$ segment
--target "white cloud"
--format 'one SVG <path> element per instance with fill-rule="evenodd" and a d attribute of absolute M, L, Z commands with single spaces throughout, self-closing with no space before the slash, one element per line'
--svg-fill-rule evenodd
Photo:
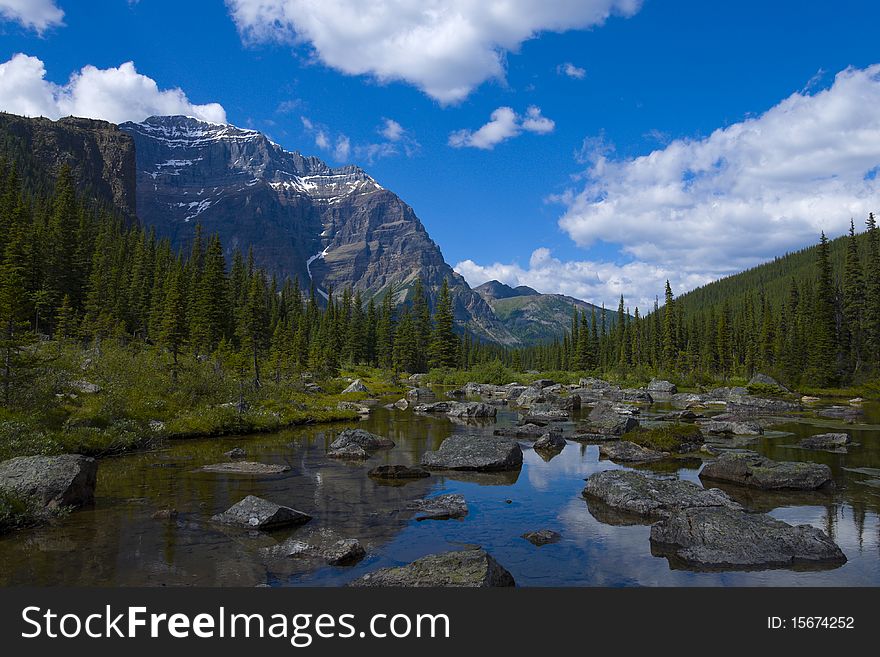
<path fill-rule="evenodd" d="M 383 82 L 401 80 L 414 85 L 442 103 L 460 102 L 476 87 L 488 79 L 503 79 L 506 52 L 516 52 L 523 42 L 545 32 L 562 32 L 600 26 L 611 15 L 631 16 L 639 10 L 642 0 L 484 0 L 376 0 L 366 3 L 359 0 L 227 0 L 227 5 L 243 39 L 252 43 L 270 42 L 308 44 L 315 58 L 330 67 L 349 75 L 370 75 Z"/>
<path fill-rule="evenodd" d="M 338 163 L 347 163 L 353 155 L 356 159 L 370 163 L 382 158 L 398 155 L 402 152 L 409 158 L 419 151 L 420 145 L 404 127 L 396 121 L 386 118 L 375 131 L 385 139 L 376 143 L 353 143 L 347 135 L 341 132 L 333 136 L 333 132 L 329 127 L 313 121 L 304 115 L 300 117 L 304 129 L 314 140 L 317 147 L 328 154 Z"/>
<path fill-rule="evenodd" d="M 561 75 L 565 75 L 571 78 L 580 80 L 586 78 L 586 69 L 577 66 L 570 62 L 566 62 L 557 66 L 557 72 Z"/>
<path fill-rule="evenodd" d="M 546 292 L 561 292 L 596 302 L 615 303 L 621 293 L 630 305 L 648 308 L 668 278 L 677 294 L 816 242 L 821 230 L 833 236 L 846 232 L 851 217 L 860 222 L 880 205 L 880 113 L 880 64 L 863 69 L 848 69 L 838 74 L 830 88 L 810 93 L 815 81 L 761 115 L 718 130 L 703 139 L 679 139 L 642 157 L 615 159 L 613 147 L 601 136 L 587 139 L 575 158 L 589 167 L 580 177 L 584 186 L 550 198 L 567 206 L 558 224 L 580 247 L 599 242 L 618 248 L 621 261 L 559 261 L 545 248 L 534 250 L 528 266 L 500 263 L 482 265 L 467 259 L 455 267 L 473 286 L 494 278 L 512 285 L 524 284 Z"/>
<path fill-rule="evenodd" d="M 625 257 L 670 273 L 679 290 L 691 287 L 702 278 L 713 279 L 741 270 L 817 241 L 821 229 L 832 235 L 843 234 L 852 216 L 859 220 L 878 208 L 880 186 L 875 176 L 880 159 L 880 64 L 864 69 L 848 69 L 838 74 L 831 87 L 814 93 L 796 92 L 763 114 L 717 130 L 704 139 L 679 139 L 642 157 L 616 159 L 601 139 L 588 143 L 584 154 L 589 166 L 583 177 L 584 186 L 555 198 L 568 206 L 558 225 L 578 244 L 586 247 L 597 241 L 618 245 Z M 645 287 L 642 283 L 633 292 L 644 295 Z"/>
<path fill-rule="evenodd" d="M 540 107 L 534 106 L 530 106 L 527 110 L 526 116 L 522 121 L 522 129 L 539 134 L 548 134 L 555 129 L 555 121 L 542 116 Z"/>
<path fill-rule="evenodd" d="M 115 68 L 99 69 L 89 65 L 72 74 L 66 84 L 58 85 L 45 79 L 46 71 L 44 64 L 40 59 L 19 53 L 0 65 L 0 110 L 28 116 L 44 116 L 54 119 L 69 115 L 102 119 L 115 123 L 120 123 L 129 120 L 140 121 L 152 115 L 184 114 L 219 123 L 226 123 L 225 109 L 217 103 L 198 105 L 192 104 L 180 88 L 160 90 L 154 80 L 137 72 L 132 62 L 127 62 Z"/>
<path fill-rule="evenodd" d="M 525 117 L 519 117 L 511 107 L 500 107 L 493 111 L 490 117 L 490 121 L 475 131 L 464 129 L 452 132 L 449 137 L 448 144 L 454 148 L 471 147 L 486 150 L 490 150 L 500 143 L 517 136 L 524 130 L 540 134 L 547 134 L 553 131 L 555 127 L 555 121 L 542 116 L 540 107 L 530 106 L 527 110 Z"/>
<path fill-rule="evenodd" d="M 17 22 L 26 28 L 31 29 L 41 34 L 50 28 L 63 25 L 64 12 L 55 4 L 54 0 L 0 0 L 0 19 Z"/>
<path fill-rule="evenodd" d="M 396 121 L 386 118 L 382 127 L 380 128 L 379 133 L 388 140 L 393 142 L 398 141 L 402 138 L 405 132 L 404 128 Z"/>
<path fill-rule="evenodd" d="M 676 292 L 708 283 L 712 279 L 694 272 L 682 276 L 674 269 L 645 262 L 634 261 L 623 265 L 605 261 L 562 261 L 554 257 L 549 249 L 542 247 L 533 251 L 528 264 L 524 267 L 516 263 L 496 263 L 481 265 L 471 260 L 465 260 L 456 264 L 454 269 L 464 277 L 472 287 L 494 279 L 512 286 L 526 285 L 544 293 L 562 293 L 600 305 L 604 303 L 610 309 L 616 309 L 620 295 L 624 295 L 627 305 L 633 310 L 637 305 L 643 312 L 653 307 L 655 295 L 662 294 L 666 280 L 670 279 Z"/>

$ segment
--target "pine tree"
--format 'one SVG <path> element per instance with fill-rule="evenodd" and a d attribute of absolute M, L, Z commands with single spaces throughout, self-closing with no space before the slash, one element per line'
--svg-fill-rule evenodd
<path fill-rule="evenodd" d="M 440 368 L 456 368 L 458 352 L 458 340 L 454 332 L 454 319 L 452 301 L 447 280 L 444 279 L 436 304 L 434 316 L 434 325 L 430 347 L 430 359 L 431 367 Z"/>
<path fill-rule="evenodd" d="M 172 373 L 172 380 L 177 381 L 178 376 L 179 356 L 187 339 L 187 324 L 185 300 L 185 292 L 182 279 L 184 274 L 179 262 L 168 279 L 164 299 L 160 340 L 172 355 L 173 360 Z"/>
<path fill-rule="evenodd" d="M 818 251 L 817 264 L 818 276 L 814 300 L 814 316 L 810 324 L 810 347 L 809 356 L 811 377 L 816 384 L 823 387 L 832 385 L 837 379 L 836 319 L 835 314 L 835 298 L 828 242 L 822 231 Z"/>
<path fill-rule="evenodd" d="M 877 226 L 875 216 L 871 212 L 867 221 L 866 239 L 867 243 L 867 255 L 865 267 L 865 319 L 866 347 L 869 353 L 869 359 L 873 364 L 876 373 L 880 368 L 880 230 Z"/>
<path fill-rule="evenodd" d="M 377 319 L 376 336 L 376 346 L 378 365 L 384 369 L 391 369 L 393 365 L 394 336 L 396 323 L 394 301 L 394 285 L 390 284 L 383 297 L 381 309 Z"/>
<path fill-rule="evenodd" d="M 240 336 L 242 348 L 250 353 L 253 372 L 253 384 L 255 388 L 261 388 L 260 361 L 268 340 L 269 322 L 269 313 L 267 301 L 267 291 L 265 275 L 261 270 L 256 270 L 250 277 L 249 289 L 241 312 L 240 325 Z"/>
<path fill-rule="evenodd" d="M 676 338 L 678 330 L 676 324 L 676 316 L 674 299 L 672 290 L 669 282 L 667 279 L 665 290 L 665 302 L 663 312 L 662 353 L 662 360 L 664 368 L 670 371 L 674 368 L 677 358 L 677 349 Z"/>
<path fill-rule="evenodd" d="M 857 373 L 861 368 L 864 346 L 865 299 L 864 292 L 865 284 L 857 240 L 853 221 L 851 221 L 846 253 L 843 278 L 843 305 L 842 312 L 845 328 L 847 369 L 853 373 Z"/>

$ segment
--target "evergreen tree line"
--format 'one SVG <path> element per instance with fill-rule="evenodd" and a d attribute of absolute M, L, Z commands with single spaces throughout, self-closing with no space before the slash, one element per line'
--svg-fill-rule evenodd
<path fill-rule="evenodd" d="M 810 268 L 801 268 L 785 282 L 784 294 L 766 295 L 764 287 L 739 289 L 737 296 L 719 294 L 709 286 L 700 292 L 700 305 L 685 297 L 676 299 L 667 281 L 663 306 L 656 299 L 652 311 L 643 317 L 637 306 L 632 314 L 621 296 L 618 312 L 621 322 L 606 331 L 606 319 L 574 310 L 570 329 L 563 341 L 526 351 L 519 359 L 528 365 L 549 369 L 594 370 L 598 372 L 623 371 L 639 368 L 670 376 L 695 376 L 707 379 L 749 378 L 758 371 L 772 373 L 792 385 L 803 384 L 822 387 L 863 382 L 880 377 L 880 236 L 873 213 L 866 220 L 866 230 L 858 235 L 853 224 L 837 250 L 843 252 L 840 258 L 833 258 L 831 244 L 823 233 L 817 246 L 808 252 L 812 259 Z M 736 284 L 736 276 L 725 282 L 728 288 Z"/>
<path fill-rule="evenodd" d="M 169 354 L 172 378 L 177 374 L 182 356 L 212 359 L 251 373 L 257 386 L 266 375 L 279 379 L 305 370 L 331 377 L 344 365 L 370 365 L 401 372 L 424 372 L 431 368 L 465 368 L 497 356 L 499 349 L 455 332 L 452 299 L 445 280 L 432 308 L 422 282 L 416 280 L 406 303 L 396 304 L 398 289 L 392 284 L 379 299 L 364 299 L 360 291 L 327 292 L 324 300 L 314 285 L 303 291 L 297 278 L 280 280 L 254 265 L 253 255 L 234 251 L 228 264 L 218 235 L 206 236 L 197 224 L 189 253 L 174 253 L 168 239 L 158 239 L 153 231 L 128 224 L 110 211 L 78 197 L 68 168 L 62 170 L 51 193 L 29 192 L 13 164 L 0 162 L 0 370 L 7 401 L 10 388 L 31 351 L 27 347 L 41 338 L 99 343 L 110 338 L 158 345 Z"/>

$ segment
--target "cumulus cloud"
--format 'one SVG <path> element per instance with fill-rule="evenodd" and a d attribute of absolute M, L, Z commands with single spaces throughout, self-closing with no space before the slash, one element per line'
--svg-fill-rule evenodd
<path fill-rule="evenodd" d="M 367 3 L 357 0 L 226 0 L 229 11 L 245 43 L 307 44 L 315 58 L 327 66 L 349 75 L 369 75 L 381 81 L 406 81 L 442 103 L 460 102 L 477 86 L 489 79 L 504 79 L 504 62 L 507 52 L 516 52 L 523 42 L 545 32 L 563 32 L 602 25 L 611 15 L 630 16 L 639 10 L 642 0 L 484 0 L 377 0 Z"/>
<path fill-rule="evenodd" d="M 338 163 L 348 162 L 352 156 L 359 160 L 371 163 L 379 159 L 404 153 L 408 158 L 419 152 L 420 145 L 406 128 L 395 120 L 386 118 L 376 130 L 377 134 L 383 137 L 382 141 L 366 143 L 353 143 L 347 135 L 340 132 L 335 134 L 328 126 L 316 122 L 303 115 L 301 121 L 304 129 L 314 140 L 316 147 L 327 153 Z"/>
<path fill-rule="evenodd" d="M 865 217 L 869 210 L 877 210 L 879 185 L 875 175 L 880 159 L 880 64 L 864 69 L 846 69 L 837 75 L 831 87 L 812 94 L 798 91 L 763 114 L 717 130 L 703 139 L 676 139 L 663 148 L 640 157 L 617 159 L 606 149 L 587 150 L 588 167 L 583 188 L 561 196 L 567 207 L 558 224 L 578 245 L 587 246 L 599 240 L 620 245 L 623 252 L 637 260 L 717 277 L 750 267 L 785 252 L 815 242 L 821 230 L 831 234 L 844 233 L 851 217 Z"/>
<path fill-rule="evenodd" d="M 469 259 L 455 264 L 454 269 L 464 277 L 472 287 L 494 279 L 512 286 L 526 285 L 544 293 L 561 293 L 611 308 L 616 309 L 620 295 L 624 295 L 628 306 L 633 310 L 637 305 L 642 311 L 652 308 L 656 294 L 662 294 L 666 279 L 671 279 L 676 290 L 689 289 L 709 282 L 712 278 L 695 273 L 688 273 L 681 277 L 676 270 L 650 263 L 637 261 L 621 264 L 605 261 L 580 260 L 576 261 L 563 261 L 554 257 L 549 249 L 543 247 L 533 250 L 527 267 L 515 263 L 493 263 L 484 266 Z"/>
<path fill-rule="evenodd" d="M 566 62 L 557 66 L 557 72 L 561 75 L 565 75 L 571 78 L 580 80 L 586 78 L 586 69 L 577 66 L 570 62 Z"/>
<path fill-rule="evenodd" d="M 555 130 L 555 122 L 543 116 L 539 107 L 531 106 L 527 109 L 525 117 L 520 117 L 511 107 L 500 107 L 493 111 L 490 117 L 490 121 L 475 131 L 464 129 L 452 132 L 449 137 L 448 144 L 454 148 L 471 147 L 486 150 L 490 150 L 500 143 L 516 136 L 525 131 L 541 134 L 547 134 Z"/>
<path fill-rule="evenodd" d="M 620 159 L 603 136 L 587 139 L 575 158 L 588 166 L 577 178 L 580 186 L 550 198 L 566 206 L 558 225 L 582 248 L 598 242 L 618 248 L 614 261 L 560 261 L 544 248 L 534 251 L 528 265 L 463 261 L 455 267 L 473 286 L 494 278 L 512 285 L 524 284 L 546 292 L 560 292 L 593 301 L 613 302 L 622 293 L 631 305 L 648 306 L 668 278 L 677 294 L 816 242 L 821 230 L 833 236 L 846 232 L 851 217 L 859 221 L 878 208 L 880 150 L 880 64 L 863 69 L 850 68 L 839 73 L 830 87 L 812 92 L 814 82 L 761 115 L 721 128 L 702 139 L 678 139 L 644 156 Z"/>
<path fill-rule="evenodd" d="M 219 123 L 226 123 L 225 109 L 217 103 L 198 105 L 191 103 L 184 92 L 178 88 L 160 90 L 155 80 L 137 72 L 131 61 L 114 68 L 100 69 L 89 65 L 72 74 L 66 84 L 58 85 L 45 79 L 46 70 L 43 62 L 38 58 L 19 53 L 0 65 L 0 110 L 28 116 L 44 116 L 54 119 L 70 115 L 101 119 L 116 123 L 132 120 L 140 121 L 152 115 L 184 114 Z"/>
<path fill-rule="evenodd" d="M 63 25 L 64 12 L 55 4 L 54 0 L 0 0 L 0 19 L 17 22 L 26 28 L 34 30 L 39 34 L 44 33 L 47 29 Z"/>

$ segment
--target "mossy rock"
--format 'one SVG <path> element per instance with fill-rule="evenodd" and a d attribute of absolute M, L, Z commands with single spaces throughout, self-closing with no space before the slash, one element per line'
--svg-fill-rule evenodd
<path fill-rule="evenodd" d="M 623 435 L 622 440 L 633 442 L 643 447 L 659 451 L 672 452 L 690 451 L 691 446 L 700 444 L 704 442 L 704 438 L 699 427 L 693 424 L 676 423 L 650 428 L 640 427 Z"/>

